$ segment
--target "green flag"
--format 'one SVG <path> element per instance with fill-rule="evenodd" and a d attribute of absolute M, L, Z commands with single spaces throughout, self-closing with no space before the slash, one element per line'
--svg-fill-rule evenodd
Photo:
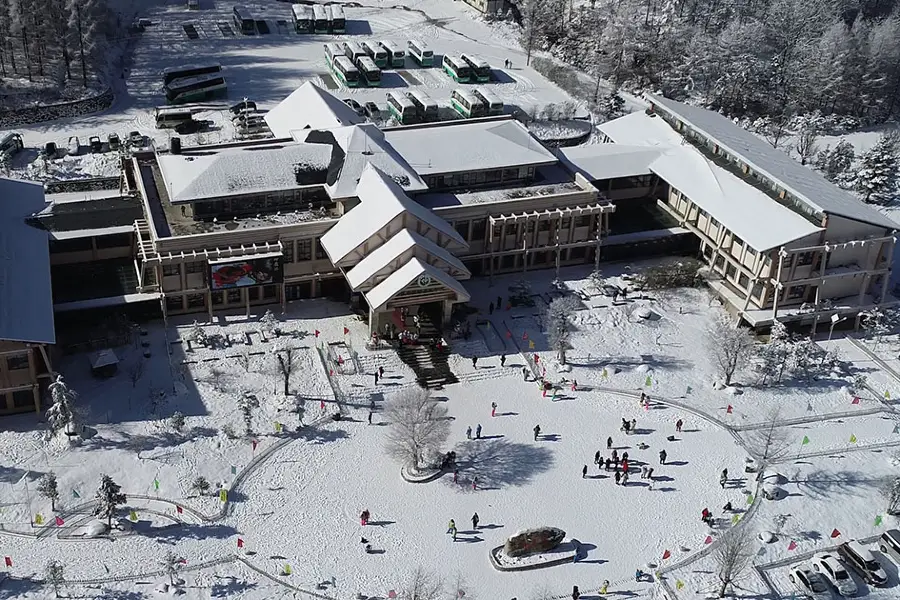
<path fill-rule="evenodd" d="M 651 387 L 652 385 L 652 377 L 649 375 L 647 375 L 645 382 L 645 386 L 647 387 Z"/>
<path fill-rule="evenodd" d="M 221 502 L 227 502 L 227 490 L 223 489 L 220 489 L 220 493 L 219 494 Z"/>
<path fill-rule="evenodd" d="M 686 389 L 686 395 L 690 395 L 692 392 L 692 388 L 689 384 Z"/>
<path fill-rule="evenodd" d="M 604 367 L 601 374 L 603 379 L 607 379 L 608 377 L 608 372 L 606 367 Z"/>
<path fill-rule="evenodd" d="M 232 465 L 231 468 L 231 474 L 234 475 L 238 472 L 237 471 L 236 466 Z"/>
<path fill-rule="evenodd" d="M 810 443 L 808 436 L 804 436 L 802 440 L 801 445 L 806 445 Z"/>
<path fill-rule="evenodd" d="M 875 518 L 874 522 L 874 526 L 880 526 L 882 522 L 882 517 L 881 515 L 877 515 Z"/>
<path fill-rule="evenodd" d="M 748 505 L 752 504 L 754 500 L 754 496 L 751 494 L 750 493 L 747 497 L 747 503 Z"/>
<path fill-rule="evenodd" d="M 80 498 L 80 497 L 79 493 L 76 490 L 72 489 L 72 494 L 73 498 Z"/>
<path fill-rule="evenodd" d="M 138 521 L 138 517 L 135 510 L 131 510 L 129 514 L 129 519 L 134 522 Z"/>
<path fill-rule="evenodd" d="M 855 435 L 853 434 L 851 434 L 850 439 L 849 438 L 850 443 L 856 443 L 857 441 L 857 439 Z"/>
<path fill-rule="evenodd" d="M 157 492 L 159 489 L 159 481 L 158 479 L 154 479 L 154 487 Z"/>
<path fill-rule="evenodd" d="M 890 393 L 887 389 L 884 393 L 885 400 L 886 399 L 890 399 Z"/>
<path fill-rule="evenodd" d="M 738 514 L 734 514 L 731 520 L 732 524 L 736 524 L 740 519 L 740 515 Z"/>

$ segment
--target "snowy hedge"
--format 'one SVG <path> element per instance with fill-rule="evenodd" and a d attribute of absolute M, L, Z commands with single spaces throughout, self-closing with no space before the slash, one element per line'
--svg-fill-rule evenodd
<path fill-rule="evenodd" d="M 98 95 L 86 99 L 43 106 L 36 106 L 5 110 L 0 111 L 0 127 L 10 127 L 28 124 L 78 116 L 108 109 L 112 104 L 114 97 L 111 87 L 107 89 Z"/>

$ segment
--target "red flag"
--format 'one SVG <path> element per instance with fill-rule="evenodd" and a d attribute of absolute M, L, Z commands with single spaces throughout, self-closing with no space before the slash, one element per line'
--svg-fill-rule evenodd
<path fill-rule="evenodd" d="M 244 542 L 242 538 L 238 538 L 237 541 L 237 547 L 239 548 L 243 548 L 244 546 Z"/>
<path fill-rule="evenodd" d="M 320 402 L 320 410 L 325 410 L 325 402 L 323 398 Z"/>
<path fill-rule="evenodd" d="M 792 540 L 789 544 L 788 546 L 788 550 L 791 551 L 797 548 L 797 546 L 796 542 Z"/>
<path fill-rule="evenodd" d="M 512 338 L 512 335 L 511 331 L 507 330 L 506 335 L 507 339 L 508 339 Z"/>
<path fill-rule="evenodd" d="M 316 338 L 318 338 L 320 334 L 320 331 L 316 329 L 314 332 L 315 339 Z"/>
<path fill-rule="evenodd" d="M 663 560 L 670 558 L 671 554 L 671 552 L 667 549 L 666 549 L 663 554 L 662 557 Z"/>
<path fill-rule="evenodd" d="M 539 355 L 535 354 L 533 356 L 535 364 L 536 363 L 538 363 L 540 359 Z"/>
<path fill-rule="evenodd" d="M 857 405 L 860 403 L 860 399 L 858 396 L 854 396 L 851 402 L 851 404 Z"/>
<path fill-rule="evenodd" d="M 8 567 L 12 567 L 12 561 L 11 557 L 7 556 L 5 558 L 5 565 Z"/>
<path fill-rule="evenodd" d="M 337 361 L 339 365 L 343 365 L 344 363 L 344 358 L 343 360 L 342 356 L 339 356 Z"/>
<path fill-rule="evenodd" d="M 528 335 L 526 330 L 525 332 L 523 332 L 522 338 L 523 340 L 527 340 L 528 339 Z"/>
<path fill-rule="evenodd" d="M 350 333 L 350 330 L 345 326 L 344 328 L 343 326 L 343 331 L 344 335 L 346 335 Z"/>
<path fill-rule="evenodd" d="M 704 544 L 708 544 L 712 543 L 713 539 L 711 535 L 710 537 L 709 535 L 705 538 Z"/>
<path fill-rule="evenodd" d="M 256 448 L 258 443 L 257 440 L 253 439 L 255 440 L 251 440 L 252 449 L 254 452 Z"/>
<path fill-rule="evenodd" d="M 185 558 L 181 558 L 177 561 L 181 564 L 187 564 L 187 559 Z"/>
<path fill-rule="evenodd" d="M 180 506 L 176 506 L 176 510 L 178 514 L 183 514 L 183 508 Z"/>
<path fill-rule="evenodd" d="M 332 368 L 330 371 L 329 369 L 329 375 L 330 377 L 334 377 L 335 372 L 334 371 Z"/>
<path fill-rule="evenodd" d="M 842 535 L 837 529 L 833 529 L 833 530 L 830 537 L 833 538 L 834 538 L 838 537 Z"/>
<path fill-rule="evenodd" d="M 733 413 L 733 409 L 732 405 L 729 404 L 726 409 L 726 413 L 728 414 L 732 414 Z"/>
<path fill-rule="evenodd" d="M 60 527 L 64 525 L 64 521 L 61 517 L 57 516 L 55 518 L 55 524 Z"/>

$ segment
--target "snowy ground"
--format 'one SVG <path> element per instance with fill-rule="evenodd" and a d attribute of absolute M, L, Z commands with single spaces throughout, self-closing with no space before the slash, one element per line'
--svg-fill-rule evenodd
<path fill-rule="evenodd" d="M 558 373 L 539 327 L 541 304 L 550 300 L 552 271 L 528 273 L 536 307 L 488 312 L 488 308 L 519 276 L 469 282 L 476 313 L 470 340 L 454 342 L 451 364 L 461 383 L 436 392 L 454 418 L 449 446 L 460 454 L 459 482 L 448 474 L 431 483 L 407 484 L 383 449 L 388 426 L 381 410 L 393 393 L 412 384 L 411 373 L 392 352 L 367 352 L 365 327 L 339 305 L 317 300 L 291 303 L 278 336 L 259 332 L 258 313 L 221 316 L 203 327 L 215 347 L 186 346 L 194 317 L 148 326 L 132 347 L 119 348 L 120 373 L 107 381 L 90 378 L 86 355 L 69 356 L 59 365 L 86 408 L 81 421 L 98 432 L 79 446 L 43 442 L 31 416 L 11 418 L 0 438 L 0 498 L 4 554 L 12 559 L 11 579 L 0 585 L 0 597 L 47 597 L 51 591 L 40 586 L 44 562 L 54 557 L 64 563 L 73 594 L 149 596 L 163 579 L 159 561 L 168 548 L 185 558 L 186 597 L 272 598 L 307 589 L 331 598 L 384 597 L 402 588 L 417 565 L 440 574 L 450 591 L 459 585 L 484 598 L 533 598 L 540 589 L 563 596 L 575 585 L 591 595 L 608 579 L 611 592 L 644 596 L 661 592 L 655 583 L 633 583 L 634 568 L 662 569 L 675 597 L 690 597 L 713 586 L 708 557 L 681 566 L 731 525 L 727 515 L 711 531 L 699 521 L 699 510 L 708 506 L 718 518 L 728 500 L 742 513 L 757 484 L 741 471 L 756 425 L 763 423 L 776 405 L 792 450 L 772 469 L 787 476 L 786 499 L 758 502 L 746 525 L 770 531 L 775 514 L 791 514 L 778 540 L 755 560 L 779 592 L 790 593 L 780 560 L 831 545 L 831 529 L 862 539 L 896 524 L 887 515 L 879 528 L 872 523 L 883 507 L 876 483 L 897 468 L 890 462 L 899 440 L 891 405 L 870 396 L 854 405 L 843 380 L 756 390 L 749 375 L 738 377 L 743 395 L 713 390 L 702 331 L 706 318 L 716 309 L 702 290 L 679 290 L 614 306 L 604 297 L 587 295 L 569 356 L 573 371 Z M 560 527 L 582 543 L 579 562 L 536 571 L 500 574 L 489 565 L 488 552 L 520 529 L 544 525 Z M 110 474 L 130 497 L 119 516 L 126 520 L 133 508 L 137 522 L 108 541 L 80 539 L 91 517 L 78 507 L 91 499 L 100 473 Z M 628 450 L 633 469 L 628 487 L 618 486 L 592 464 L 594 452 L 607 456 L 607 435 L 620 454 Z M 554 401 L 521 375 L 527 360 L 522 351 L 548 367 L 547 379 L 561 384 Z M 293 349 L 298 357 L 287 401 L 271 352 L 275 346 Z M 58 474 L 62 499 L 56 513 L 35 492 L 36 480 L 50 469 Z M 259 398 L 251 436 L 246 438 L 236 401 L 247 392 Z M 213 494 L 197 498 L 189 484 L 198 474 L 227 489 L 227 505 Z M 839 339 L 855 367 L 881 373 L 859 348 Z M 568 288 L 587 292 L 586 269 L 565 269 L 561 275 Z M 608 265 L 605 274 L 615 283 L 641 266 Z M 173 432 L 166 422 L 176 409 L 187 416 L 184 433 Z M 766 582 L 752 571 L 742 586 L 766 593 Z M 635 469 L 645 464 L 655 467 L 653 490 Z M 618 429 L 622 418 L 637 420 L 637 433 L 628 437 Z M 455 543 L 444 532 L 452 517 L 461 531 Z M 307 427 L 297 431 L 298 415 L 290 409 L 299 400 Z M 465 430 L 483 425 L 481 440 L 466 441 Z M 888 588 L 870 594 L 875 598 L 894 597 L 896 576 Z M 647 411 L 635 399 L 642 389 L 654 399 Z M 361 529 L 357 514 L 367 507 L 373 523 Z M 639 319 L 632 313 L 644 306 L 661 318 Z M 342 400 L 348 420 L 328 419 Z M 723 490 L 717 483 L 720 470 L 728 467 L 731 478 Z M 364 535 L 378 553 L 366 555 L 358 540 Z M 371 374 L 379 364 L 387 377 L 376 386 Z M 468 522 L 477 511 L 483 527 L 475 531 Z M 372 426 L 367 424 L 370 400 L 376 405 Z M 668 451 L 668 465 L 659 465 L 658 451 Z M 144 367 L 134 386 L 130 379 L 139 363 Z M 539 423 L 543 435 L 535 442 L 532 428 Z M 678 418 L 685 422 L 682 435 L 673 430 Z M 574 393 L 562 378 L 579 381 Z M 497 416 L 490 417 L 491 402 L 498 402 Z M 76 560 L 86 550 L 93 560 Z M 788 553 L 790 539 L 800 546 Z M 45 524 L 33 525 L 38 512 Z"/>

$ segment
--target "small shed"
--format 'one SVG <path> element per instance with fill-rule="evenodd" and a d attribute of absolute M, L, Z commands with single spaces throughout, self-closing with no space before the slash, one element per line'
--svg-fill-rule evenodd
<path fill-rule="evenodd" d="M 105 349 L 90 354 L 90 358 L 92 374 L 97 377 L 107 378 L 115 375 L 118 369 L 119 360 L 113 350 L 109 349 Z"/>

